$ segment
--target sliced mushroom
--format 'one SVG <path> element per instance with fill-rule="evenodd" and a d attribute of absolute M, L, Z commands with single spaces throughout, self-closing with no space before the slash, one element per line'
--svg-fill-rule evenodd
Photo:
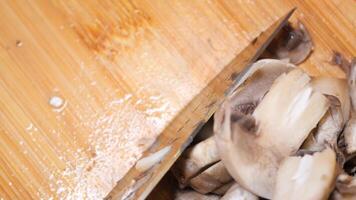
<path fill-rule="evenodd" d="M 356 58 L 354 58 L 351 63 L 349 73 L 348 79 L 350 94 L 352 105 L 351 117 L 347 124 L 343 134 L 345 139 L 346 149 L 347 153 L 350 154 L 356 153 Z"/>
<path fill-rule="evenodd" d="M 235 184 L 235 181 L 229 181 L 231 182 L 227 183 L 219 188 L 211 192 L 214 194 L 220 195 L 224 195 L 230 188 L 231 186 Z"/>
<path fill-rule="evenodd" d="M 180 190 L 175 193 L 175 200 L 219 200 L 220 198 L 219 196 L 215 195 L 204 195 L 199 193 L 192 190 Z"/>
<path fill-rule="evenodd" d="M 317 124 L 327 110 L 329 106 L 328 100 L 320 93 L 314 90 L 311 85 L 309 76 L 299 69 L 294 69 L 287 74 L 283 74 L 275 80 L 271 88 L 254 111 L 252 115 L 244 115 L 234 110 L 236 104 L 233 100 L 238 93 L 234 93 L 232 97 L 228 98 L 214 116 L 214 126 L 215 138 L 220 156 L 225 166 L 234 179 L 243 187 L 257 195 L 266 198 L 271 198 L 275 183 L 275 179 L 278 167 L 281 161 L 286 157 L 297 151 L 310 132 Z"/>
<path fill-rule="evenodd" d="M 289 157 L 283 161 L 279 168 L 277 178 L 275 190 L 273 196 L 273 200 L 283 200 L 287 199 L 292 200 L 319 200 L 326 199 L 329 195 L 332 189 L 336 174 L 336 156 L 334 151 L 328 148 L 320 152 L 314 153 L 314 155 L 306 155 L 302 157 Z"/>
<path fill-rule="evenodd" d="M 282 29 L 276 37 L 267 48 L 266 51 L 262 57 L 268 57 L 278 59 L 287 59 L 294 64 L 298 64 L 304 61 L 313 50 L 313 44 L 310 35 L 304 25 L 299 21 L 294 29 L 290 23 Z"/>
<path fill-rule="evenodd" d="M 259 199 L 257 196 L 246 190 L 236 183 L 235 184 L 231 186 L 231 187 L 226 193 L 220 200 L 257 200 Z"/>
<path fill-rule="evenodd" d="M 181 157 L 180 157 L 172 168 L 172 172 L 179 182 L 181 187 L 185 187 L 190 179 L 208 167 L 220 160 L 214 139 L 212 137 L 205 140 L 186 150 Z"/>
<path fill-rule="evenodd" d="M 235 106 L 234 110 L 237 110 L 245 114 L 251 114 L 257 105 L 270 88 L 276 78 L 282 74 L 291 70 L 295 67 L 295 66 L 286 62 L 278 60 L 272 59 L 265 59 L 255 62 L 249 69 L 239 80 L 236 85 L 236 89 L 234 91 L 233 101 L 235 102 Z"/>
<path fill-rule="evenodd" d="M 234 93 L 239 95 L 234 97 L 235 107 L 234 109 L 244 113 L 251 113 L 270 87 L 275 79 L 281 74 L 289 71 L 294 68 L 294 65 L 282 61 L 270 59 L 264 59 L 253 64 L 245 74 L 241 77 L 236 85 L 238 86 Z M 179 159 L 172 168 L 173 173 L 182 187 L 184 187 L 190 179 L 214 163 L 220 160 L 217 152 L 215 143 L 212 139 L 208 139 L 203 141 L 188 149 Z M 209 132 L 207 128 L 206 132 Z"/>
<path fill-rule="evenodd" d="M 316 129 L 308 138 L 305 142 L 302 148 L 311 150 L 315 151 L 319 151 L 323 149 L 328 145 L 334 147 L 332 148 L 337 148 L 337 139 L 343 128 L 348 120 L 350 111 L 350 105 L 349 92 L 346 80 L 339 79 L 327 77 L 317 77 L 312 80 L 312 86 L 315 90 L 320 92 L 324 94 L 328 99 L 330 103 L 330 107 L 323 117 L 320 121 Z"/>
<path fill-rule="evenodd" d="M 224 185 L 232 180 L 232 178 L 229 174 L 221 161 L 213 165 L 189 181 L 189 184 L 192 188 L 200 193 L 205 194 L 213 191 Z"/>

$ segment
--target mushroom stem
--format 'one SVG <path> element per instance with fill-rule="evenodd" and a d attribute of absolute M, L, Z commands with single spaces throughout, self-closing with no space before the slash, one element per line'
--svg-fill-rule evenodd
<path fill-rule="evenodd" d="M 319 200 L 326 199 L 330 194 L 336 174 L 336 156 L 334 151 L 328 148 L 321 152 L 314 153 L 314 155 L 306 155 L 302 157 L 289 157 L 284 160 L 279 168 L 275 190 L 273 197 L 274 200 L 283 200 L 288 199 L 293 200 L 297 200 L 301 199 L 306 200 Z"/>
<path fill-rule="evenodd" d="M 219 161 L 220 159 L 214 139 L 211 137 L 199 143 L 192 147 L 188 148 L 178 160 L 172 168 L 172 172 L 179 182 L 181 187 L 185 187 L 188 182 L 191 178 L 195 176 L 203 170 L 213 164 Z"/>

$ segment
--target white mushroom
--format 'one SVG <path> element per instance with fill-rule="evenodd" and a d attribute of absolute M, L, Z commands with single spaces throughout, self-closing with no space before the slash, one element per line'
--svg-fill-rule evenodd
<path fill-rule="evenodd" d="M 273 200 L 283 200 L 287 199 L 292 200 L 319 200 L 326 199 L 329 195 L 332 189 L 336 174 L 336 156 L 334 151 L 328 148 L 320 152 L 315 153 L 312 155 L 306 155 L 302 157 L 289 157 L 284 160 L 279 168 L 277 178 L 275 190 L 273 196 Z"/>
<path fill-rule="evenodd" d="M 283 74 L 276 79 L 268 92 L 254 111 L 252 115 L 244 115 L 239 112 L 234 112 L 235 103 L 233 100 L 238 93 L 234 93 L 221 107 L 214 115 L 214 126 L 215 138 L 218 148 L 220 156 L 225 166 L 234 179 L 243 187 L 257 195 L 266 198 L 272 198 L 276 175 L 279 164 L 283 159 L 297 151 L 310 132 L 317 124 L 325 113 L 329 106 L 327 98 L 312 88 L 309 76 L 300 69 L 295 69 L 287 74 Z"/>

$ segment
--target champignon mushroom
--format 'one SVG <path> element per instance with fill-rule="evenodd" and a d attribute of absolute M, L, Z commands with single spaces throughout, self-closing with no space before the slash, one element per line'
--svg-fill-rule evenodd
<path fill-rule="evenodd" d="M 190 179 L 195 176 L 204 169 L 209 166 L 219 161 L 220 160 L 215 143 L 213 136 L 187 149 L 183 154 L 177 161 L 172 168 L 172 172 L 178 181 L 181 187 L 185 187 Z"/>
<path fill-rule="evenodd" d="M 263 56 L 261 57 L 268 57 L 278 59 L 287 59 L 294 64 L 298 64 L 302 62 L 306 59 L 313 49 L 313 44 L 310 36 L 307 30 L 304 25 L 299 21 L 294 28 L 291 24 L 289 24 L 282 28 L 279 33 L 267 48 Z"/>
<path fill-rule="evenodd" d="M 219 196 L 215 195 L 204 195 L 199 193 L 192 190 L 178 190 L 175 194 L 175 200 L 219 200 L 220 198 Z"/>
<path fill-rule="evenodd" d="M 305 142 L 302 148 L 311 150 L 315 151 L 319 151 L 323 149 L 328 145 L 334 147 L 332 148 L 337 148 L 337 139 L 344 127 L 349 118 L 350 108 L 350 103 L 349 92 L 346 80 L 327 77 L 317 77 L 312 80 L 311 84 L 314 89 L 320 92 L 325 95 L 328 99 L 330 103 L 330 107 L 318 124 L 316 130 L 311 134 Z"/>
<path fill-rule="evenodd" d="M 317 124 L 325 113 L 329 106 L 328 99 L 319 92 L 314 90 L 310 83 L 310 77 L 300 69 L 295 69 L 285 74 L 280 75 L 274 82 L 272 86 L 254 111 L 252 115 L 244 115 L 243 113 L 234 111 L 236 104 L 234 100 L 236 97 L 236 92 L 226 100 L 219 110 L 214 114 L 214 125 L 215 139 L 218 149 L 220 157 L 228 171 L 231 175 L 240 185 L 256 195 L 266 198 L 272 198 L 276 175 L 278 167 L 281 161 L 288 156 L 297 151 L 310 132 Z"/>
<path fill-rule="evenodd" d="M 344 135 L 346 146 L 346 150 L 348 154 L 351 154 L 356 153 L 356 58 L 354 58 L 351 63 L 348 78 L 349 87 L 351 100 L 352 107 L 351 112 L 351 117 L 347 124 L 345 129 L 343 133 Z"/>
<path fill-rule="evenodd" d="M 306 155 L 302 157 L 294 157 L 294 156 L 286 158 L 279 167 L 276 184 L 273 196 L 273 200 L 283 200 L 287 199 L 294 200 L 319 200 L 326 199 L 329 195 L 332 189 L 336 173 L 336 156 L 334 151 L 329 148 L 327 148 L 321 152 L 317 152 L 312 155 Z"/>
<path fill-rule="evenodd" d="M 246 190 L 236 183 L 235 184 L 231 186 L 231 187 L 226 193 L 220 200 L 257 200 L 259 199 L 257 196 Z"/>
<path fill-rule="evenodd" d="M 205 194 L 213 191 L 224 185 L 232 180 L 232 178 L 229 174 L 221 161 L 217 163 L 208 168 L 198 175 L 190 180 L 189 184 L 192 188 L 200 193 Z"/>

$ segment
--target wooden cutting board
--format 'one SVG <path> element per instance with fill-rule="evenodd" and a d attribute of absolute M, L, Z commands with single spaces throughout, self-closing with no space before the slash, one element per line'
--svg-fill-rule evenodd
<path fill-rule="evenodd" d="M 81 1 L 77 0 L 37 0 L 33 1 L 17 0 L 5 0 L 0 2 L 0 198 L 7 199 L 100 199 L 106 196 L 118 183 L 125 175 L 145 150 L 152 145 L 163 130 L 208 83 L 240 52 L 265 29 L 294 6 L 299 6 L 293 20 L 301 19 L 310 31 L 315 45 L 314 54 L 301 66 L 313 75 L 345 76 L 338 68 L 329 64 L 333 51 L 339 51 L 349 58 L 356 53 L 355 29 L 356 7 L 354 0 L 310 1 L 277 1 L 227 0 L 223 1 L 153 0 L 120 1 L 102 0 Z M 144 191 L 148 191 L 154 186 L 150 185 Z"/>

